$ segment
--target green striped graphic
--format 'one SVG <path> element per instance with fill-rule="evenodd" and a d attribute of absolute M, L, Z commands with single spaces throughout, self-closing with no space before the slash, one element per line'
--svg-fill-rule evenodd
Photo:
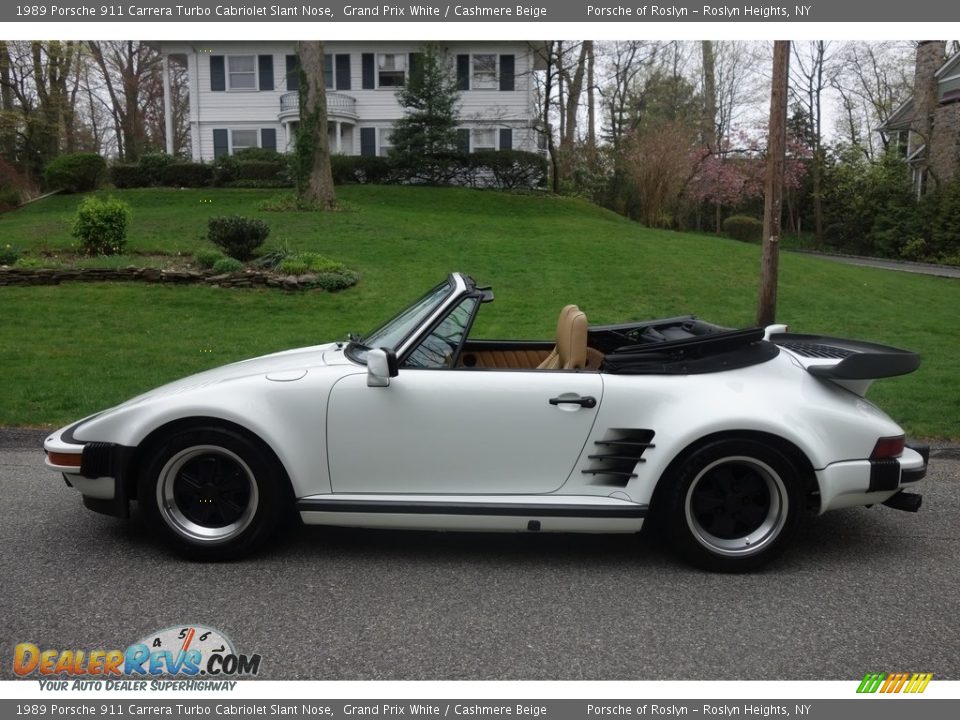
<path fill-rule="evenodd" d="M 877 692 L 886 677 L 886 673 L 866 673 L 856 692 L 859 693 L 873 693 Z"/>

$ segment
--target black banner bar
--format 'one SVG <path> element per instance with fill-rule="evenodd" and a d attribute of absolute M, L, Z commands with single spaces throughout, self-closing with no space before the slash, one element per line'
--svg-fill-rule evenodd
<path fill-rule="evenodd" d="M 801 0 L 797 2 L 692 2 L 681 0 L 667 0 L 663 3 L 568 0 L 471 0 L 456 2 L 374 2 L 370 0 L 331 0 L 327 2 L 282 0 L 268 2 L 200 0 L 177 2 L 170 0 L 143 0 L 139 2 L 94 2 L 83 0 L 4 3 L 0 10 L 0 22 L 258 22 L 608 22 L 625 23 L 678 22 L 720 23 L 741 22 L 950 22 L 960 19 L 960 3 L 949 3 L 942 0 L 916 0 L 906 3 L 889 0 L 833 0 Z"/>
<path fill-rule="evenodd" d="M 729 699 L 704 700 L 632 699 L 565 700 L 461 699 L 336 700 L 324 699 L 243 700 L 195 699 L 188 696 L 177 699 L 126 699 L 121 695 L 102 699 L 74 700 L 60 699 L 0 700 L 0 717 L 38 720 L 83 716 L 116 719 L 152 717 L 229 718 L 237 719 L 270 717 L 315 718 L 326 720 L 354 720 L 365 718 L 380 720 L 586 720 L 632 720 L 663 717 L 742 718 L 800 718 L 804 720 L 833 720 L 840 717 L 851 719 L 896 720 L 908 716 L 913 720 L 940 720 L 960 713 L 960 700 L 922 700 L 918 697 L 811 700 Z"/>

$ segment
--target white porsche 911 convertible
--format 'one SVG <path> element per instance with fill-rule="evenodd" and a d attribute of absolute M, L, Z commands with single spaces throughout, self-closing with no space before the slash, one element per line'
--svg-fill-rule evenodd
<path fill-rule="evenodd" d="M 364 338 L 282 352 L 221 367 L 164 386 L 53 433 L 45 440 L 46 464 L 80 492 L 88 509 L 128 518 L 130 500 L 175 550 L 195 559 L 234 559 L 256 550 L 294 511 L 307 524 L 467 531 L 634 533 L 651 522 L 686 559 L 701 567 L 721 571 L 750 570 L 770 561 L 787 545 L 806 513 L 878 504 L 916 512 L 921 496 L 909 491 L 926 473 L 929 448 L 906 444 L 903 429 L 863 397 L 873 379 L 913 372 L 920 363 L 915 353 L 864 342 L 789 333 L 781 326 L 732 331 L 688 316 L 644 322 L 590 327 L 584 313 L 571 304 L 561 310 L 555 341 L 476 340 L 469 333 L 478 311 L 494 294 L 457 272 Z"/>

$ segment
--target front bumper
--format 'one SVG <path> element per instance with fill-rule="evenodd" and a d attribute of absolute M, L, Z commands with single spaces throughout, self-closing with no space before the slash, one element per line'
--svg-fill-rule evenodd
<path fill-rule="evenodd" d="M 882 503 L 903 490 L 912 488 L 926 476 L 929 454 L 929 447 L 910 443 L 899 458 L 884 460 L 857 460 L 834 463 L 816 472 L 820 493 L 820 512 L 842 508 L 877 504 Z"/>
<path fill-rule="evenodd" d="M 67 484 L 80 492 L 85 506 L 95 511 L 123 518 L 129 517 L 129 506 L 126 475 L 134 449 L 113 443 L 99 442 L 86 442 L 75 438 L 72 433 L 82 422 L 56 431 L 43 442 L 46 453 L 45 465 L 50 469 L 61 473 Z"/>

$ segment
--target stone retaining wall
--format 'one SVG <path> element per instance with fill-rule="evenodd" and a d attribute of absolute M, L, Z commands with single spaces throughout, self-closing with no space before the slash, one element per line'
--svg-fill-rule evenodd
<path fill-rule="evenodd" d="M 315 275 L 285 276 L 264 271 L 248 270 L 224 274 L 215 274 L 211 271 L 182 271 L 130 267 L 114 269 L 42 268 L 0 268 L 0 286 L 22 286 L 55 285 L 65 282 L 121 282 L 135 281 L 157 283 L 190 284 L 205 284 L 222 287 L 262 287 L 281 288 L 289 290 L 309 289 L 315 279 Z"/>

